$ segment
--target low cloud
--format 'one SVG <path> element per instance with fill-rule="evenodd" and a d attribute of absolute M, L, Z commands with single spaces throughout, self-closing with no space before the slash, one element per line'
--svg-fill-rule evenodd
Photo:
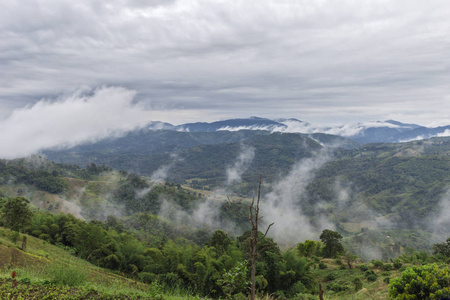
<path fill-rule="evenodd" d="M 324 148 L 313 157 L 304 159 L 294 165 L 288 175 L 275 184 L 271 191 L 263 197 L 261 205 L 261 210 L 264 217 L 263 222 L 266 225 L 273 222 L 275 223 L 270 230 L 269 235 L 273 236 L 276 241 L 284 245 L 293 245 L 306 239 L 317 239 L 319 232 L 326 228 L 330 229 L 334 229 L 334 225 L 324 216 L 318 216 L 313 220 L 303 212 L 301 208 L 306 200 L 306 186 L 313 180 L 315 171 L 331 159 L 330 149 Z"/>
<path fill-rule="evenodd" d="M 433 234 L 434 241 L 439 241 L 447 239 L 450 235 L 450 186 L 442 197 L 440 203 L 438 204 L 438 208 L 437 213 L 432 216 L 431 219 L 429 229 Z"/>
<path fill-rule="evenodd" d="M 61 98 L 54 101 L 42 100 L 34 105 L 15 110 L 8 118 L 0 121 L 0 157 L 9 159 L 27 156 L 52 147 L 70 147 L 84 142 L 93 141 L 113 135 L 119 134 L 143 126 L 150 121 L 150 112 L 145 110 L 138 104 L 133 104 L 133 98 L 137 92 L 119 87 L 102 87 L 89 94 L 78 92 L 66 97 Z"/>
<path fill-rule="evenodd" d="M 253 159 L 255 155 L 255 150 L 254 148 L 243 145 L 241 145 L 241 150 L 239 155 L 235 163 L 230 167 L 226 170 L 227 178 L 227 184 L 229 185 L 234 183 L 238 183 L 240 182 L 242 178 L 241 179 L 242 174 L 246 171 Z"/>
<path fill-rule="evenodd" d="M 176 154 L 171 154 L 171 158 L 172 160 L 169 164 L 163 165 L 156 170 L 156 171 L 152 173 L 151 178 L 150 178 L 152 182 L 161 183 L 165 181 L 168 176 L 170 169 L 174 166 L 176 162 L 180 160 Z"/>
<path fill-rule="evenodd" d="M 450 129 L 446 129 L 444 132 L 440 133 L 437 134 L 437 137 L 450 137 Z"/>

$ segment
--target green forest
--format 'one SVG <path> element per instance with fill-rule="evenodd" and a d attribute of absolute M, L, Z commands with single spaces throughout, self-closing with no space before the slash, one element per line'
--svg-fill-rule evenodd
<path fill-rule="evenodd" d="M 233 142 L 219 151 L 219 145 L 194 146 L 178 167 L 180 180 L 156 182 L 144 175 L 92 163 L 82 167 L 74 164 L 56 163 L 38 156 L 22 159 L 0 161 L 0 246 L 4 254 L 1 258 L 0 296 L 12 298 L 25 292 L 35 296 L 33 288 L 50 299 L 53 293 L 65 294 L 67 299 L 115 299 L 248 299 L 254 286 L 257 299 L 405 299 L 442 299 L 450 296 L 448 266 L 450 259 L 450 240 L 445 231 L 437 235 L 427 224 L 440 210 L 440 204 L 450 185 L 449 139 L 438 139 L 401 144 L 374 144 L 353 148 L 336 148 L 320 166 L 313 168 L 303 194 L 297 196 L 296 209 L 309 216 L 312 224 L 325 216 L 332 227 L 323 228 L 312 237 L 288 245 L 277 243 L 272 231 L 277 225 L 277 221 L 270 229 L 263 220 L 255 230 L 254 221 L 247 217 L 249 211 L 256 212 L 253 201 L 271 191 L 280 179 L 280 172 L 288 172 L 299 161 L 313 159 L 324 146 L 302 135 L 289 136 L 275 135 L 268 141 L 261 135 L 251 135 L 248 146 L 255 148 L 255 158 L 238 185 L 215 191 L 225 179 L 222 169 L 233 156 L 227 152 L 238 153 L 240 145 Z M 66 256 L 85 261 L 90 267 L 72 266 L 73 278 L 82 278 L 77 282 L 69 282 L 52 277 L 56 271 L 36 272 L 60 265 L 59 259 Z M 128 287 L 130 279 L 135 285 L 126 297 L 123 291 L 105 292 L 100 282 L 93 286 L 93 279 L 116 275 Z M 262 185 L 258 191 L 258 178 L 255 174 L 262 169 L 272 176 L 262 176 Z M 105 271 L 85 271 L 95 267 Z M 10 277 L 17 269 L 17 279 Z M 272 156 L 279 157 L 276 162 L 271 161 Z M 262 212 L 267 203 L 261 201 Z M 202 215 L 205 222 L 196 222 Z M 26 239 L 32 248 L 28 251 Z"/>

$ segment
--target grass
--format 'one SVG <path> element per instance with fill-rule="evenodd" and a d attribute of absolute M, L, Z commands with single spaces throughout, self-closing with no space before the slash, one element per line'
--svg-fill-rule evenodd
<path fill-rule="evenodd" d="M 27 248 L 25 252 L 18 249 L 17 245 L 9 240 L 10 231 L 0 227 L 0 299 L 166 299 L 170 300 L 181 299 L 202 299 L 177 289 L 166 291 L 159 283 L 146 284 L 121 276 L 110 271 L 95 266 L 86 261 L 73 256 L 66 249 L 52 245 L 42 240 L 27 235 Z M 10 275 L 14 270 L 17 274 L 16 279 L 18 283 L 18 287 L 13 287 L 13 280 Z"/>
<path fill-rule="evenodd" d="M 385 277 L 394 278 L 400 276 L 401 272 L 398 270 L 384 271 L 386 270 L 377 269 L 370 263 L 358 261 L 354 264 L 352 269 L 349 269 L 344 260 L 341 261 L 347 268 L 341 271 L 340 266 L 336 260 L 328 259 L 323 259 L 320 261 L 327 265 L 327 269 L 319 269 L 316 262 L 316 268 L 312 270 L 313 277 L 319 282 L 321 282 L 324 293 L 324 299 L 329 300 L 345 300 L 382 299 L 389 299 L 388 294 L 388 284 L 384 280 Z M 373 271 L 376 275 L 376 280 L 373 282 L 367 279 L 366 271 L 360 270 L 359 265 L 364 265 L 368 267 L 368 272 Z M 362 288 L 355 292 L 354 280 L 358 278 L 362 281 Z M 336 285 L 344 289 L 340 291 L 336 289 Z M 332 291 L 334 287 L 336 291 Z"/>

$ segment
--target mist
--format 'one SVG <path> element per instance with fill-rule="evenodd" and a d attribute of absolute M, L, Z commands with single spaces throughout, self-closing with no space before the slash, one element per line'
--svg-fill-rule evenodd
<path fill-rule="evenodd" d="M 113 135 L 119 135 L 127 131 L 144 126 L 150 121 L 151 112 L 144 110 L 142 105 L 132 103 L 137 92 L 119 87 L 102 87 L 91 92 L 79 91 L 67 96 L 61 97 L 55 100 L 42 100 L 33 105 L 14 110 L 6 119 L 0 120 L 0 157 L 10 159 L 28 156 L 44 149 L 56 147 L 72 147 L 82 143 L 95 141 Z"/>
<path fill-rule="evenodd" d="M 304 159 L 295 164 L 287 175 L 273 185 L 272 190 L 267 194 L 262 196 L 261 206 L 262 224 L 266 226 L 271 223 L 275 223 L 270 229 L 269 234 L 274 240 L 283 245 L 290 246 L 307 239 L 317 239 L 320 233 L 324 229 L 333 229 L 336 227 L 324 216 L 318 216 L 313 222 L 301 209 L 307 200 L 306 195 L 306 187 L 314 178 L 314 172 L 332 158 L 330 148 L 324 147 L 322 150 L 312 157 Z"/>
<path fill-rule="evenodd" d="M 433 233 L 433 240 L 436 242 L 441 242 L 446 239 L 450 237 L 450 187 L 448 187 L 446 191 L 441 198 L 440 203 L 439 201 L 437 212 L 430 217 L 429 226 L 428 230 Z"/>
<path fill-rule="evenodd" d="M 226 170 L 227 178 L 227 185 L 235 184 L 240 183 L 242 179 L 242 175 L 248 168 L 253 160 L 255 153 L 255 148 L 247 146 L 241 144 L 241 148 L 240 153 L 237 159 L 233 165 Z"/>
<path fill-rule="evenodd" d="M 158 168 L 155 172 L 154 171 L 150 177 L 150 178 L 152 182 L 161 183 L 165 181 L 169 174 L 170 169 L 174 166 L 176 162 L 180 160 L 180 159 L 177 154 L 171 154 L 170 156 L 171 160 L 169 164 L 163 165 Z"/>

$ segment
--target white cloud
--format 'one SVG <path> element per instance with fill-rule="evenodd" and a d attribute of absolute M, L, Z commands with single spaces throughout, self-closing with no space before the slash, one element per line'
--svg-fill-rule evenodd
<path fill-rule="evenodd" d="M 446 129 L 444 132 L 440 133 L 437 134 L 437 137 L 449 137 L 450 135 L 450 129 Z"/>
<path fill-rule="evenodd" d="M 70 147 L 85 142 L 103 138 L 139 127 L 143 126 L 150 120 L 151 112 L 142 109 L 141 105 L 132 103 L 136 92 L 118 87 L 104 87 L 94 91 L 89 95 L 76 93 L 54 101 L 42 100 L 34 105 L 15 110 L 8 118 L 0 121 L 0 157 L 7 158 L 15 158 L 29 155 L 44 149 L 58 146 L 63 147 Z"/>
<path fill-rule="evenodd" d="M 316 219 L 318 226 L 312 224 L 310 218 L 301 210 L 302 202 L 307 201 L 306 196 L 306 187 L 314 178 L 314 172 L 324 164 L 331 159 L 329 149 L 324 148 L 321 152 L 310 158 L 303 159 L 294 165 L 289 173 L 278 182 L 274 186 L 271 192 L 263 196 L 261 206 L 261 215 L 265 217 L 262 220 L 264 224 L 275 223 L 270 229 L 269 235 L 273 236 L 276 241 L 284 245 L 293 245 L 306 239 L 317 239 L 318 234 L 324 229 L 334 229 L 334 224 L 329 221 L 326 217 L 318 215 Z"/>
<path fill-rule="evenodd" d="M 227 184 L 229 185 L 235 183 L 240 183 L 242 174 L 246 171 L 253 159 L 255 155 L 255 149 L 252 147 L 241 145 L 240 153 L 235 163 L 226 170 L 227 178 Z"/>

